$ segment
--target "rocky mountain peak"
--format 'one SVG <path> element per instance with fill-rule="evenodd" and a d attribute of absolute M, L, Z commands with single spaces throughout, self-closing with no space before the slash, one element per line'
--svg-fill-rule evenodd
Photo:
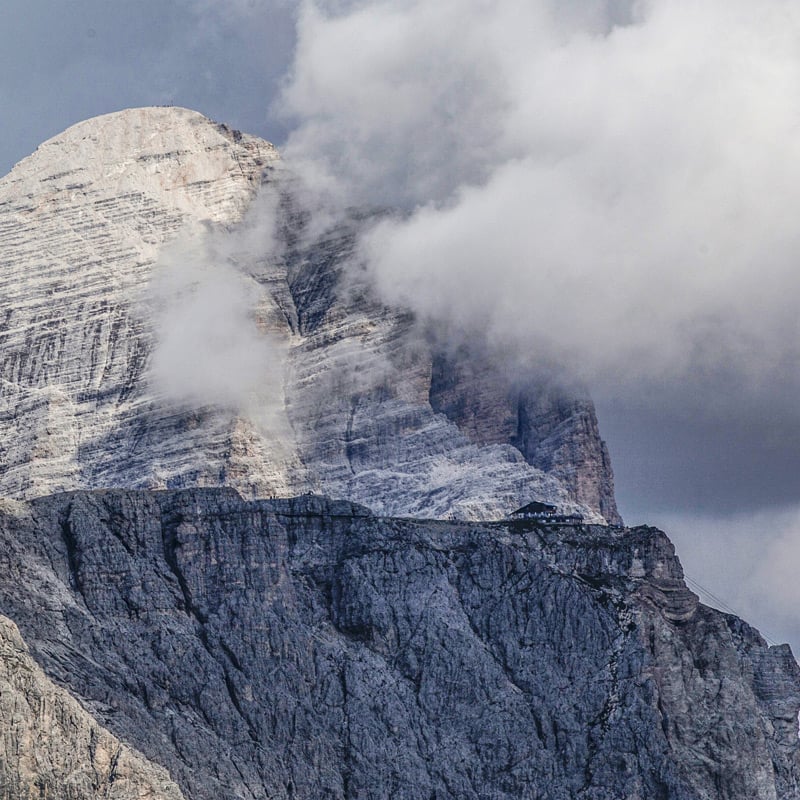
<path fill-rule="evenodd" d="M 533 499 L 545 500 L 598 521 L 617 521 L 610 465 L 589 398 L 557 387 L 536 385 L 520 393 L 514 377 L 476 357 L 452 366 L 460 379 L 448 382 L 435 346 L 425 338 L 404 308 L 389 308 L 367 294 L 341 291 L 345 264 L 353 254 L 361 222 L 351 222 L 310 239 L 296 235 L 302 222 L 273 146 L 179 107 L 126 110 L 81 123 L 43 144 L 0 182 L 0 299 L 0 496 L 27 498 L 61 490 L 108 487 L 232 486 L 248 497 L 292 495 L 313 489 L 365 503 L 386 514 L 496 518 Z M 181 237 L 193 242 L 192 258 L 208 261 L 209 270 L 224 267 L 243 287 L 259 330 L 270 335 L 270 395 L 256 391 L 246 404 L 219 402 L 217 397 L 167 398 L 153 379 L 153 363 L 164 334 L 164 320 L 177 327 L 204 274 L 198 267 L 187 289 L 160 318 L 153 311 L 154 277 L 165 272 L 165 250 Z M 223 238 L 235 239 L 259 192 L 272 195 L 279 249 L 231 264 Z M 186 333 L 181 362 L 202 364 L 203 341 Z M 516 414 L 513 429 L 498 437 L 511 403 Z M 204 247 L 216 235 L 217 249 Z"/>
<path fill-rule="evenodd" d="M 155 202 L 174 212 L 227 224 L 241 216 L 252 197 L 252 188 L 260 182 L 259 168 L 278 158 L 277 150 L 268 143 L 213 122 L 197 112 L 177 107 L 144 107 L 111 113 L 79 123 L 40 145 L 32 155 L 18 163 L 3 181 L 4 193 L 37 201 L 27 212 L 49 217 L 55 209 L 64 213 L 82 206 L 87 195 L 95 203 L 99 194 L 108 199 L 133 200 L 137 195 L 143 204 Z"/>

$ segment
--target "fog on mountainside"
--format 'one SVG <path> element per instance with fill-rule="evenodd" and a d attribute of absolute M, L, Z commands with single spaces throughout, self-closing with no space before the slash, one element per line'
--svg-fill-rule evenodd
<path fill-rule="evenodd" d="M 800 289 L 796 260 L 800 245 L 794 210 L 800 199 L 800 151 L 795 133 L 800 120 L 800 55 L 796 35 L 800 12 L 783 2 L 653 2 L 637 5 L 615 25 L 600 4 L 578 15 L 550 3 L 507 0 L 489 5 L 475 0 L 469 3 L 375 2 L 332 13 L 307 2 L 300 17 L 298 48 L 281 104 L 297 120 L 283 153 L 316 191 L 336 203 L 405 208 L 406 214 L 380 222 L 363 242 L 362 256 L 386 299 L 407 304 L 422 315 L 484 336 L 504 353 L 557 361 L 602 392 L 641 390 L 668 381 L 683 381 L 683 402 L 694 405 L 693 393 L 702 392 L 703 401 L 726 405 L 714 392 L 731 373 L 745 394 L 771 392 L 778 377 L 784 398 L 797 391 L 800 350 L 795 299 Z M 780 410 L 788 420 L 796 413 L 793 405 Z"/>
<path fill-rule="evenodd" d="M 405 304 L 455 337 L 481 340 L 516 369 L 559 366 L 589 385 L 612 449 L 623 511 L 630 521 L 678 521 L 682 541 L 699 540 L 713 528 L 711 552 L 728 551 L 730 569 L 713 569 L 698 547 L 682 549 L 695 570 L 738 608 L 764 622 L 780 616 L 792 594 L 774 576 L 776 554 L 799 535 L 792 521 L 800 496 L 800 325 L 795 300 L 800 294 L 800 231 L 795 220 L 800 190 L 800 10 L 784 0 L 620 3 L 441 2 L 435 3 L 303 4 L 295 60 L 279 104 L 293 125 L 284 156 L 331 205 L 375 204 L 404 210 L 376 225 L 362 241 L 361 261 L 386 300 Z M 773 522 L 750 529 L 762 546 L 748 558 L 723 543 L 765 515 Z M 800 641 L 795 625 L 780 623 L 780 637 Z M 738 590 L 742 573 L 750 576 L 744 597 Z"/>
<path fill-rule="evenodd" d="M 70 123 L 121 107 L 165 103 L 186 105 L 283 145 L 294 163 L 316 188 L 345 203 L 402 205 L 412 215 L 381 230 L 389 246 L 371 266 L 389 296 L 405 295 L 419 311 L 477 331 L 522 358 L 553 356 L 589 380 L 607 428 L 622 431 L 627 414 L 648 416 L 647 435 L 618 439 L 627 456 L 617 464 L 625 504 L 635 513 L 642 469 L 676 498 L 695 489 L 682 465 L 665 470 L 652 451 L 669 447 L 667 462 L 687 464 L 692 455 L 674 448 L 672 432 L 660 429 L 665 416 L 698 422 L 698 449 L 713 450 L 708 426 L 733 415 L 729 438 L 770 418 L 767 439 L 781 468 L 770 471 L 772 485 L 796 493 L 786 478 L 796 467 L 797 330 L 790 307 L 797 279 L 791 267 L 796 162 L 797 10 L 791 2 L 592 0 L 436 4 L 307 0 L 295 6 L 279 0 L 139 4 L 135 13 L 86 0 L 36 16 L 14 0 L 7 4 L 0 97 L 6 114 L 4 149 L 18 158 Z M 710 469 L 704 476 L 704 510 L 724 512 L 730 500 Z M 740 500 L 752 508 L 773 502 L 744 480 Z M 750 475 L 747 444 L 741 441 L 742 475 Z M 666 409 L 652 407 L 665 387 L 669 396 Z M 431 247 L 418 245 L 429 226 Z M 504 201 L 521 207 L 515 220 Z"/>

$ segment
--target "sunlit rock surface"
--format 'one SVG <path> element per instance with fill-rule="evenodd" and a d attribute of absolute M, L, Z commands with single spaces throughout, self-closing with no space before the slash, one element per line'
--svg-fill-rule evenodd
<path fill-rule="evenodd" d="M 183 412 L 158 401 L 145 383 L 154 338 L 145 291 L 161 247 L 187 226 L 202 220 L 225 225 L 241 218 L 258 188 L 262 171 L 277 155 L 266 142 L 230 131 L 182 108 L 151 108 L 121 112 L 82 123 L 42 145 L 34 154 L 17 165 L 0 185 L 0 471 L 0 494 L 15 497 L 37 495 L 49 490 L 85 486 L 166 484 L 172 482 L 219 483 L 225 466 L 236 467 L 239 454 L 231 445 L 235 420 L 218 414 Z M 285 489 L 286 465 L 261 459 L 256 479 L 260 489 Z"/>
<path fill-rule="evenodd" d="M 359 500 L 384 513 L 437 517 L 493 518 L 534 499 L 547 500 L 596 520 L 617 521 L 610 465 L 589 398 L 542 385 L 518 388 L 512 376 L 489 373 L 475 381 L 482 367 L 460 359 L 456 379 L 449 381 L 435 350 L 402 309 L 386 309 L 366 292 L 353 292 L 339 278 L 352 249 L 358 221 L 305 239 L 273 146 L 180 108 L 145 108 L 126 111 L 83 122 L 46 143 L 0 182 L 0 496 L 27 498 L 58 490 L 120 486 L 131 487 L 233 486 L 249 497 L 282 496 L 311 489 Z M 260 187 L 279 198 L 279 249 L 234 266 L 253 299 L 255 325 L 277 345 L 268 380 L 244 402 L 223 403 L 201 398 L 178 402 L 150 379 L 154 348 L 160 332 L 153 287 L 164 268 L 164 247 L 180 236 L 203 249 L 204 237 L 237 236 Z M 185 361 L 198 357 L 189 348 Z"/>
<path fill-rule="evenodd" d="M 194 800 L 320 798 L 423 800 L 795 800 L 800 797 L 798 722 L 800 671 L 787 645 L 771 647 L 741 619 L 704 607 L 687 588 L 672 546 L 664 534 L 652 528 L 536 527 L 532 522 L 480 523 L 378 518 L 350 503 L 309 496 L 289 500 L 243 501 L 230 489 L 73 493 L 5 506 L 0 515 L 0 611 L 17 622 L 36 659 L 53 679 L 74 693 L 112 733 L 167 768 L 187 797 Z"/>
<path fill-rule="evenodd" d="M 163 768 L 147 761 L 100 726 L 67 691 L 54 685 L 33 660 L 15 625 L 0 615 L 0 787 L 0 797 L 4 800 L 38 800 L 42 798 L 57 798 L 61 800 L 182 800 L 183 796 Z"/>

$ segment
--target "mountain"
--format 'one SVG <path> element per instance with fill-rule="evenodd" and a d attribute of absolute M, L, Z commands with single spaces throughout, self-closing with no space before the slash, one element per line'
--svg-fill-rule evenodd
<path fill-rule="evenodd" d="M 787 645 L 772 646 L 739 618 L 702 606 L 687 585 L 667 535 L 651 527 L 624 528 L 616 510 L 610 461 L 588 393 L 541 366 L 511 365 L 485 342 L 458 338 L 380 300 L 363 277 L 358 235 L 386 210 L 363 208 L 331 221 L 310 212 L 301 186 L 269 144 L 181 108 L 132 109 L 79 124 L 41 146 L 0 182 L 0 642 L 0 800 L 167 800 L 379 800 L 800 800 L 800 669 Z M 584 524 L 508 518 L 510 511 L 535 499 L 584 516 Z"/>
<path fill-rule="evenodd" d="M 36 661 L 116 736 L 165 768 L 191 800 L 300 798 L 396 798 L 400 800 L 576 800 L 789 800 L 800 797 L 800 670 L 787 645 L 771 647 L 740 619 L 703 606 L 684 584 L 681 567 L 666 536 L 651 527 L 543 526 L 532 521 L 481 523 L 380 518 L 352 503 L 309 496 L 288 500 L 244 501 L 230 488 L 162 492 L 79 492 L 5 505 L 0 517 L 0 610 L 16 621 Z"/>
<path fill-rule="evenodd" d="M 549 501 L 596 522 L 618 522 L 609 456 L 599 433 L 592 403 L 584 391 L 539 376 L 513 373 L 478 344 L 454 346 L 430 336 L 405 309 L 387 307 L 352 280 L 357 234 L 369 217 L 356 217 L 315 231 L 294 196 L 293 183 L 271 144 L 215 123 L 192 111 L 172 107 L 127 110 L 81 123 L 42 145 L 0 182 L 0 496 L 27 498 L 78 488 L 231 486 L 247 497 L 287 496 L 313 490 L 362 502 L 383 513 L 434 517 L 497 518 L 533 499 Z M 216 360 L 209 355 L 230 332 L 222 328 L 236 312 L 209 277 L 224 269 L 251 302 L 250 338 L 234 339 Z M 225 371 L 244 358 L 236 376 L 251 381 L 245 397 L 223 396 L 235 382 Z M 241 244 L 274 218 L 277 243 Z M 268 364 L 246 357 L 263 346 Z M 165 371 L 182 385 L 164 388 Z"/>

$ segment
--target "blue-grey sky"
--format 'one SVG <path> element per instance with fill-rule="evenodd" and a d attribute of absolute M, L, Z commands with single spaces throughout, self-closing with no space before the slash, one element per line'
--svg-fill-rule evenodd
<path fill-rule="evenodd" d="M 270 105 L 289 63 L 294 43 L 294 5 L 276 0 L 247 0 L 215 3 L 202 0 L 141 0 L 135 4 L 118 0 L 28 0 L 5 0 L 0 7 L 0 170 L 3 174 L 42 142 L 80 120 L 128 107 L 171 104 L 192 108 L 231 125 L 280 142 L 285 136 L 285 126 L 269 114 Z"/>
<path fill-rule="evenodd" d="M 621 511 L 629 522 L 669 522 L 701 574 L 719 560 L 692 540 L 723 541 L 726 524 L 744 542 L 749 525 L 787 561 L 800 532 L 800 428 L 800 332 L 795 305 L 800 241 L 795 233 L 800 167 L 796 132 L 800 126 L 800 17 L 790 4 L 777 0 L 670 0 L 497 1 L 341 0 L 296 3 L 278 0 L 5 0 L 0 11 L 0 172 L 4 173 L 42 142 L 80 120 L 126 107 L 162 104 L 183 105 L 283 146 L 327 192 L 334 184 L 343 199 L 397 203 L 414 212 L 406 222 L 380 232 L 373 273 L 387 295 L 454 326 L 479 318 L 500 345 L 517 351 L 534 346 L 570 361 L 591 387 L 615 467 Z M 763 566 L 759 585 L 778 574 Z"/>

